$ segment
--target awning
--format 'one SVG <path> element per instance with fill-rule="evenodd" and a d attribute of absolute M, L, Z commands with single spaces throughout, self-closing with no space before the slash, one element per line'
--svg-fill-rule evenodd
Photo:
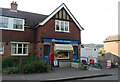
<path fill-rule="evenodd" d="M 63 51 L 73 51 L 73 46 L 70 44 L 55 44 L 54 51 L 62 50 Z"/>

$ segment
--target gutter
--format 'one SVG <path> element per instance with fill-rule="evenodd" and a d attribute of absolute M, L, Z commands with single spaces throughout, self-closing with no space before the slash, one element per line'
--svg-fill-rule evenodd
<path fill-rule="evenodd" d="M 49 79 L 40 81 L 41 82 L 52 82 L 65 81 L 69 81 L 79 79 L 83 80 L 82 79 L 90 78 L 101 77 L 108 76 L 112 76 L 114 74 L 107 74 L 103 73 L 101 74 L 97 74 L 91 75 L 79 76 L 70 77 L 64 78 L 53 79 Z"/>

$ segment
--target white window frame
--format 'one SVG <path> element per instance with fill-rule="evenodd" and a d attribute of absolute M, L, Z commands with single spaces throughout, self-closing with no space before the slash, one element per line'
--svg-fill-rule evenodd
<path fill-rule="evenodd" d="M 0 43 L 0 48 L 2 49 L 2 53 L 0 50 L 0 54 L 4 54 L 4 48 L 3 44 Z"/>
<path fill-rule="evenodd" d="M 28 50 L 29 52 L 28 48 L 29 50 L 29 42 L 11 42 L 11 55 L 14 56 L 27 56 L 28 54 Z M 18 53 L 18 49 L 18 44 L 22 44 L 22 49 L 22 53 L 20 54 Z M 13 51 L 13 44 L 16 44 L 17 46 L 15 47 L 16 49 L 16 54 L 13 54 L 12 49 Z M 23 51 L 24 47 L 23 46 L 26 45 L 27 45 L 27 53 L 25 54 L 23 54 Z"/>
<path fill-rule="evenodd" d="M 18 26 L 18 25 L 22 25 L 22 29 L 25 27 L 23 27 L 24 23 L 23 25 L 23 19 L 14 18 L 13 21 L 13 29 L 22 30 L 20 29 L 18 28 L 14 28 L 14 24 Z M 19 22 L 18 23 L 18 21 L 19 21 Z"/>
<path fill-rule="evenodd" d="M 68 21 L 56 20 L 55 21 L 55 31 L 58 32 L 64 32 L 69 33 L 69 22 Z M 65 27 L 68 26 L 68 30 L 66 32 Z M 57 30 L 57 24 L 59 26 L 59 30 Z M 63 31 L 62 28 L 62 22 L 63 24 Z M 67 24 L 67 25 L 66 26 L 66 24 Z"/>
<path fill-rule="evenodd" d="M 4 28 L 8 28 L 8 21 L 9 20 L 8 17 L 4 17 L 0 16 L 0 23 L 2 23 L 3 27 Z M 7 26 L 7 27 L 5 27 L 3 26 Z M 7 25 L 5 25 L 6 23 Z"/>
<path fill-rule="evenodd" d="M 4 20 L 1 18 L 7 18 L 8 19 L 8 23 L 7 28 L 1 27 L 0 28 L 0 29 L 9 30 L 20 31 L 24 31 L 24 26 L 25 20 L 23 19 L 18 18 L 14 18 L 2 16 L 0 16 L 0 20 Z M 21 20 L 22 22 L 22 29 L 14 29 L 13 24 L 14 24 L 14 20 Z"/>

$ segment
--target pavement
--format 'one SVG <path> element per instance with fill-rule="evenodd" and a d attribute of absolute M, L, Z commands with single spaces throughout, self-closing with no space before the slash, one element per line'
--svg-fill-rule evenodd
<path fill-rule="evenodd" d="M 69 80 L 76 79 L 80 79 L 94 77 L 107 76 L 115 74 L 117 75 L 118 74 L 118 70 L 117 68 L 107 69 L 103 69 L 99 70 L 90 68 L 93 70 L 82 70 L 73 68 L 65 67 L 62 68 L 58 67 L 54 67 L 52 71 L 47 73 L 43 73 L 27 74 L 16 74 L 4 75 L 2 76 L 2 80 L 34 80 L 43 82 L 47 82 L 60 81 Z"/>

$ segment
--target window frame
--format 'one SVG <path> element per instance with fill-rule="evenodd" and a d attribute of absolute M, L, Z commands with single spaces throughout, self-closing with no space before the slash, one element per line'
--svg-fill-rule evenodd
<path fill-rule="evenodd" d="M 29 42 L 11 42 L 11 55 L 14 56 L 28 56 L 29 46 Z M 23 53 L 19 53 L 19 51 L 18 51 L 21 47 L 22 52 L 21 50 L 20 52 L 21 52 Z M 13 53 L 13 47 L 15 49 L 15 53 Z M 24 49 L 26 49 L 27 50 L 25 54 L 24 53 Z M 23 46 L 20 47 L 18 46 L 19 44 Z M 17 46 L 12 46 L 15 44 Z M 27 45 L 25 48 L 24 45 Z"/>
<path fill-rule="evenodd" d="M 55 31 L 58 32 L 64 32 L 69 33 L 70 32 L 69 29 L 69 22 L 68 21 L 56 20 L 55 21 Z M 66 31 L 66 25 L 68 27 Z M 59 28 L 59 30 L 56 29 Z M 57 26 L 58 26 L 58 27 L 57 28 Z M 63 27 L 62 28 L 62 26 L 63 26 Z"/>
<path fill-rule="evenodd" d="M 0 49 L 0 54 L 4 54 L 4 45 L 2 44 L 0 44 L 0 46 L 2 50 L 2 53 L 1 51 Z"/>
<path fill-rule="evenodd" d="M 57 56 L 61 54 L 55 53 L 57 54 L 56 58 L 59 59 L 70 59 L 70 53 L 66 51 L 67 53 L 67 54 L 69 56 L 60 58 Z M 64 54 L 65 51 L 62 51 Z M 60 52 L 61 52 L 61 51 L 60 51 Z"/>
<path fill-rule="evenodd" d="M 8 28 L 8 26 L 9 18 L 7 17 L 0 16 L 0 23 L 3 29 L 4 28 Z"/>
<path fill-rule="evenodd" d="M 20 31 L 24 31 L 24 26 L 25 20 L 21 18 L 15 18 L 3 16 L 0 16 L 0 21 L 2 21 L 1 25 L 3 22 L 4 24 L 3 20 L 2 22 L 3 18 L 7 18 L 8 19 L 7 28 L 3 27 L 2 28 L 2 24 L 0 28 L 0 29 L 9 30 Z M 21 20 L 22 26 L 22 28 L 20 29 L 14 29 L 14 20 Z"/>
<path fill-rule="evenodd" d="M 23 19 L 14 18 L 13 21 L 13 29 L 17 29 L 20 30 L 24 28 L 23 25 Z M 21 29 L 18 28 L 18 26 L 21 26 Z M 16 27 L 17 28 L 14 27 L 15 25 Z"/>

